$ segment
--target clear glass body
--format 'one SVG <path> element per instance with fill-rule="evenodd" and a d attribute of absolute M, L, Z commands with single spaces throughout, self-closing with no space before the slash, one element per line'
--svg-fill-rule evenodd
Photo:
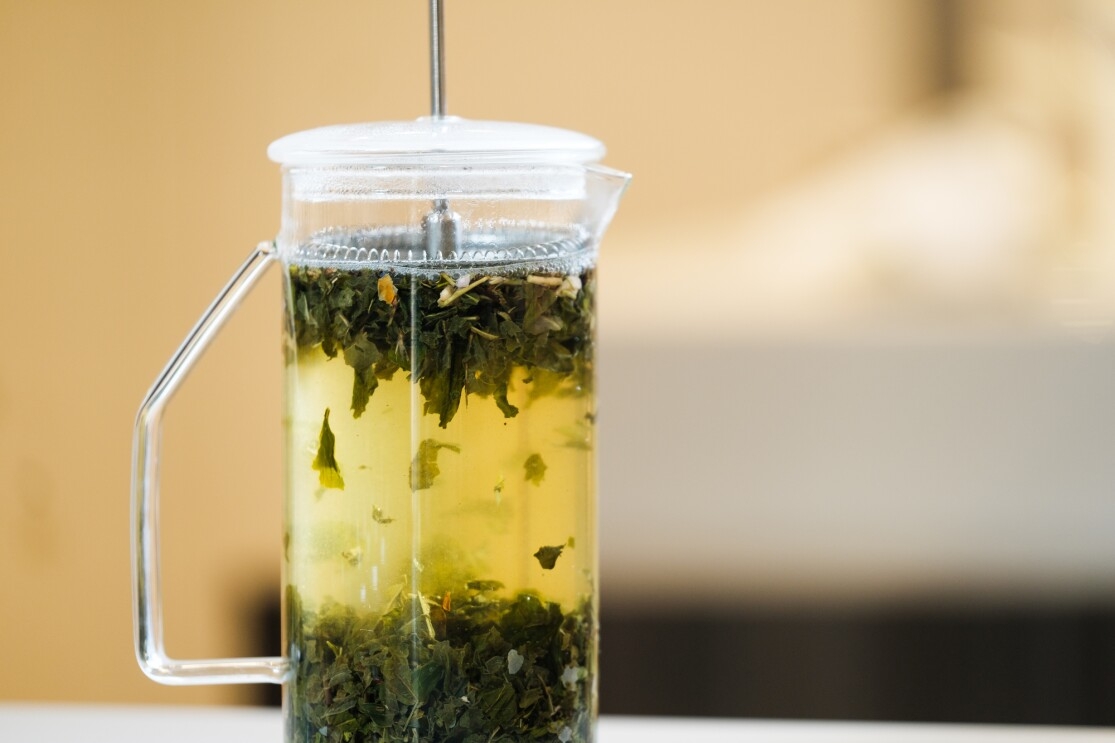
<path fill-rule="evenodd" d="M 592 740 L 596 708 L 597 564 L 594 363 L 595 244 L 590 235 L 505 225 L 486 231 L 482 250 L 463 260 L 393 261 L 381 257 L 413 254 L 415 235 L 402 231 L 320 234 L 283 257 L 286 282 L 286 443 L 285 624 L 292 673 L 284 699 L 289 741 L 419 740 Z"/>
<path fill-rule="evenodd" d="M 278 239 L 258 246 L 188 335 L 139 406 L 133 440 L 132 529 L 136 656 L 143 672 L 166 684 L 284 683 L 288 741 L 404 741 L 592 740 L 596 705 L 596 540 L 594 352 L 595 259 L 598 242 L 630 177 L 588 162 L 604 149 L 589 137 L 540 127 L 441 119 L 324 128 L 282 138 L 268 150 L 284 167 L 283 219 Z M 168 401 L 226 319 L 272 261 L 286 272 L 286 482 L 283 556 L 285 657 L 180 660 L 167 655 L 163 635 L 158 529 L 160 420 Z"/>

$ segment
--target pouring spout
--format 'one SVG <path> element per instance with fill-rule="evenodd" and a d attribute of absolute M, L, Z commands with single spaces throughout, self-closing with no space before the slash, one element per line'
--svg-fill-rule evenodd
<path fill-rule="evenodd" d="M 609 225 L 632 178 L 631 174 L 598 164 L 586 165 L 586 188 L 585 209 L 582 223 L 598 241 Z"/>

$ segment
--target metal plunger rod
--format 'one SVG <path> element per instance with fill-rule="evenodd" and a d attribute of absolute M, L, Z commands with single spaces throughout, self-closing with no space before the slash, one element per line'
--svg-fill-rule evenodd
<path fill-rule="evenodd" d="M 430 27 L 431 113 L 434 118 L 442 118 L 446 115 L 444 73 L 444 36 L 443 32 L 444 20 L 442 0 L 430 0 L 429 12 L 430 16 Z"/>
<path fill-rule="evenodd" d="M 434 260 L 451 256 L 459 250 L 460 236 L 460 216 L 451 210 L 446 199 L 440 198 L 433 201 L 433 210 L 426 215 L 423 221 L 423 230 L 425 234 L 425 252 L 427 259 Z M 443 31 L 444 21 L 442 0 L 430 0 L 429 24 L 430 28 L 431 76 L 431 112 L 434 119 L 442 119 L 446 116 L 444 73 L 444 36 Z"/>

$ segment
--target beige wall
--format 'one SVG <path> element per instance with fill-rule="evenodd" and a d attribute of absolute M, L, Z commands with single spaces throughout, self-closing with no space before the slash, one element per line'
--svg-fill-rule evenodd
<path fill-rule="evenodd" d="M 426 111 L 425 4 L 418 0 L 153 3 L 1 0 L 0 7 L 0 223 L 4 239 L 0 334 L 0 613 L 0 698 L 184 702 L 234 701 L 236 689 L 166 689 L 144 679 L 132 659 L 127 498 L 132 417 L 143 393 L 209 300 L 253 244 L 276 231 L 279 175 L 264 153 L 267 143 L 285 133 L 331 122 L 417 117 Z M 933 87 L 930 2 L 882 0 L 760 2 L 596 0 L 450 0 L 447 11 L 449 108 L 459 115 L 541 122 L 591 132 L 609 144 L 608 163 L 634 172 L 637 177 L 610 237 L 608 250 L 632 255 L 644 231 L 705 221 L 810 168 L 926 97 Z M 272 278 L 233 322 L 169 411 L 166 430 L 164 534 L 169 650 L 186 657 L 245 652 L 244 614 L 259 596 L 278 589 L 279 499 L 278 283 Z"/>

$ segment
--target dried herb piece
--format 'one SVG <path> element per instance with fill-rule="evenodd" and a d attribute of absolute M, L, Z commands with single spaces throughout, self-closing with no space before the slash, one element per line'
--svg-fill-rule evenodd
<path fill-rule="evenodd" d="M 508 399 L 514 369 L 526 370 L 531 400 L 543 394 L 584 395 L 592 387 L 595 279 L 592 269 L 575 276 L 551 275 L 461 277 L 463 284 L 447 274 L 431 278 L 361 269 L 292 265 L 289 272 L 293 321 L 289 331 L 298 349 L 320 348 L 330 358 L 341 356 L 354 373 L 351 409 L 355 418 L 362 415 L 380 380 L 390 379 L 401 368 L 419 385 L 426 413 L 437 415 L 441 428 L 448 426 L 467 394 L 492 399 L 507 419 L 520 412 Z"/>
<path fill-rule="evenodd" d="M 524 464 L 525 474 L 525 479 L 537 486 L 540 485 L 544 477 L 547 466 L 544 462 L 540 454 L 534 453 L 528 457 Z"/>
<path fill-rule="evenodd" d="M 287 690 L 288 735 L 298 743 L 335 743 L 363 741 L 439 741 L 473 743 L 559 740 L 586 743 L 591 740 L 591 720 L 595 701 L 587 671 L 595 640 L 592 607 L 587 601 L 570 612 L 527 592 L 510 599 L 495 599 L 479 594 L 449 602 L 421 595 L 401 593 L 386 612 L 360 613 L 349 607 L 329 603 L 318 611 L 306 610 L 293 586 L 286 591 L 292 656 L 297 666 Z"/>
<path fill-rule="evenodd" d="M 362 559 L 362 549 L 359 546 L 341 551 L 341 557 L 352 566 L 355 567 L 359 565 Z"/>
<path fill-rule="evenodd" d="M 380 300 L 389 304 L 394 304 L 397 294 L 393 281 L 390 275 L 385 274 L 377 280 L 377 295 Z"/>
<path fill-rule="evenodd" d="M 508 651 L 507 659 L 508 671 L 509 675 L 515 675 L 522 668 L 525 658 L 513 648 Z"/>
<path fill-rule="evenodd" d="M 466 283 L 464 286 L 458 286 L 463 282 L 457 281 L 458 288 L 453 292 L 450 287 L 444 287 L 439 295 L 437 303 L 438 307 L 444 308 L 453 304 L 463 296 L 477 287 L 487 282 L 490 278 L 486 276 L 470 283 L 467 282 L 468 276 L 465 277 Z"/>
<path fill-rule="evenodd" d="M 319 446 L 314 460 L 312 464 L 313 469 L 319 472 L 319 483 L 325 488 L 344 489 L 344 481 L 335 458 L 335 437 L 329 425 L 330 408 L 325 408 L 321 430 L 319 436 Z"/>
<path fill-rule="evenodd" d="M 555 567 L 557 559 L 563 552 L 565 545 L 559 545 L 557 546 L 543 546 L 539 548 L 537 552 L 533 554 L 543 569 L 551 570 Z"/>
<path fill-rule="evenodd" d="M 373 506 L 372 512 L 373 520 L 380 524 L 388 524 L 393 523 L 395 519 L 386 517 L 383 512 L 379 507 Z"/>
<path fill-rule="evenodd" d="M 435 479 L 441 472 L 437 462 L 438 454 L 441 449 L 447 449 L 453 452 L 459 453 L 461 448 L 456 445 L 440 442 L 434 439 L 424 439 L 420 444 L 411 466 L 410 473 L 410 486 L 412 490 L 421 490 L 431 488 Z"/>

